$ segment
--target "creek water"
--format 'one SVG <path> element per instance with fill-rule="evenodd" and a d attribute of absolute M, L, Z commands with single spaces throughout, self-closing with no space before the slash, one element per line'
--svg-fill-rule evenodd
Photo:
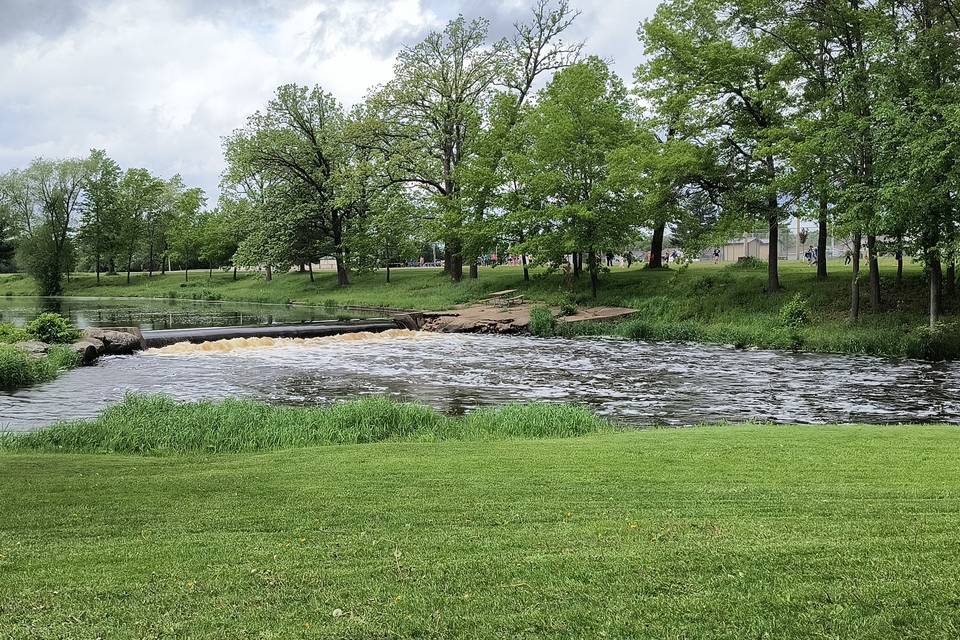
<path fill-rule="evenodd" d="M 31 430 L 58 420 L 94 416 L 129 392 L 167 394 L 182 400 L 246 397 L 279 404 L 317 405 L 374 393 L 423 403 L 454 414 L 485 406 L 534 401 L 579 403 L 620 422 L 633 425 L 673 425 L 752 420 L 789 423 L 960 421 L 960 366 L 863 357 L 738 350 L 720 346 L 657 344 L 611 339 L 543 339 L 513 336 L 436 334 L 396 330 L 381 334 L 354 334 L 302 340 L 258 339 L 166 347 L 130 356 L 104 357 L 94 366 L 74 370 L 49 383 L 0 395 L 0 423 L 8 430 Z"/>

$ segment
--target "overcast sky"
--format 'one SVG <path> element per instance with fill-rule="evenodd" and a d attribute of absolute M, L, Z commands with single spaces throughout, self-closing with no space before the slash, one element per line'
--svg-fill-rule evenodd
<path fill-rule="evenodd" d="M 433 0 L 0 0 L 0 172 L 25 165 L 33 158 L 85 155 L 90 148 L 103 148 L 124 167 L 144 167 L 165 178 L 180 172 L 189 184 L 201 186 L 214 198 L 223 164 L 219 140 L 264 103 L 281 83 L 320 84 L 348 105 L 361 99 L 371 86 L 389 79 L 396 50 L 404 44 L 413 44 L 460 13 L 489 18 L 493 35 L 509 35 L 513 22 L 529 14 L 528 0 L 487 0 L 448 2 Z M 657 0 L 571 0 L 582 11 L 571 36 L 586 41 L 586 51 L 610 59 L 627 82 L 642 56 L 635 32 L 641 20 L 652 15 Z"/>

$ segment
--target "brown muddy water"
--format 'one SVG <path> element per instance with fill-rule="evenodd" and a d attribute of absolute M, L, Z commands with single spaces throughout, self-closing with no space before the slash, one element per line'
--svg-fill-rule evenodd
<path fill-rule="evenodd" d="M 515 336 L 439 334 L 397 330 L 379 334 L 358 334 L 306 339 L 243 339 L 197 345 L 176 345 L 128 356 L 102 358 L 96 366 L 72 370 L 51 383 L 0 395 L 0 424 L 11 430 L 31 430 L 59 420 L 94 416 L 127 393 L 164 393 L 181 400 L 241 397 L 288 405 L 317 405 L 374 394 L 425 403 L 452 414 L 513 402 L 564 402 L 585 405 L 600 414 L 630 425 L 677 425 L 754 420 L 780 423 L 915 422 L 960 422 L 960 365 L 901 361 L 880 358 L 737 350 L 730 347 L 647 343 L 613 339 L 545 339 Z"/>

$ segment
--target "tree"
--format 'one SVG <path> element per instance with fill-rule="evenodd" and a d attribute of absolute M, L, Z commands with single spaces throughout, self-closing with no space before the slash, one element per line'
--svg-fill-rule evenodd
<path fill-rule="evenodd" d="M 39 159 L 33 161 L 29 167 L 22 175 L 24 190 L 29 203 L 24 206 L 26 235 L 18 249 L 18 263 L 37 280 L 42 295 L 59 295 L 62 291 L 62 276 L 69 273 L 73 257 L 72 232 L 79 210 L 85 182 L 89 172 L 89 163 L 82 159 L 47 160 Z"/>
<path fill-rule="evenodd" d="M 526 243 L 534 252 L 554 262 L 561 254 L 587 252 L 592 294 L 596 296 L 600 268 L 599 253 L 617 245 L 636 224 L 636 211 L 631 209 L 629 199 L 619 198 L 609 179 L 609 164 L 611 153 L 633 141 L 634 125 L 627 117 L 630 107 L 623 82 L 599 58 L 589 58 L 557 73 L 539 97 L 538 103 L 525 124 L 531 140 L 529 174 L 522 179 L 542 195 L 541 233 Z"/>
<path fill-rule="evenodd" d="M 93 259 L 96 280 L 99 285 L 103 258 L 112 255 L 117 247 L 121 206 L 120 197 L 120 186 L 121 170 L 118 164 L 106 156 L 103 150 L 93 150 L 88 160 L 89 166 L 84 186 L 86 195 L 81 205 L 81 217 L 78 238 L 81 249 Z"/>
<path fill-rule="evenodd" d="M 644 94 L 658 108 L 671 116 L 671 128 L 684 138 L 697 139 L 713 147 L 720 163 L 727 169 L 726 183 L 721 191 L 723 214 L 737 218 L 763 220 L 769 229 L 768 294 L 780 291 L 778 229 L 785 212 L 782 205 L 785 159 L 781 150 L 787 131 L 787 116 L 791 102 L 789 87 L 795 75 L 795 61 L 783 52 L 782 43 L 770 33 L 769 25 L 782 20 L 781 5 L 735 0 L 669 0 L 658 7 L 655 17 L 643 24 L 641 35 L 649 61 L 643 76 L 648 84 Z"/>
<path fill-rule="evenodd" d="M 461 16 L 449 23 L 443 31 L 430 33 L 419 45 L 402 49 L 397 58 L 393 79 L 371 97 L 370 107 L 379 117 L 378 149 L 382 158 L 381 166 L 388 182 L 403 183 L 418 187 L 434 198 L 437 212 L 435 228 L 445 245 L 445 268 L 455 283 L 462 279 L 464 255 L 464 230 L 470 204 L 463 199 L 461 179 L 463 162 L 474 152 L 479 135 L 483 107 L 490 98 L 493 87 L 504 74 L 506 41 L 487 44 L 488 24 L 486 20 L 467 21 Z"/>
<path fill-rule="evenodd" d="M 201 189 L 197 188 L 185 189 L 176 189 L 180 182 L 175 182 L 172 194 L 169 182 L 167 194 L 172 198 L 171 206 L 173 213 L 169 222 L 166 226 L 166 235 L 164 241 L 167 251 L 167 256 L 171 263 L 174 259 L 183 266 L 185 281 L 189 280 L 189 271 L 191 264 L 196 263 L 200 256 L 202 248 L 202 227 L 201 210 L 205 203 L 205 198 Z"/>
<path fill-rule="evenodd" d="M 319 247 L 331 248 L 336 260 L 339 285 L 349 283 L 346 233 L 350 220 L 365 211 L 365 203 L 349 196 L 353 193 L 344 187 L 354 149 L 345 133 L 347 120 L 339 103 L 318 86 L 311 88 L 284 84 L 266 107 L 249 118 L 245 128 L 236 132 L 227 142 L 230 182 L 259 189 L 259 200 L 251 210 L 270 222 L 274 234 L 286 240 L 281 247 L 262 234 L 254 251 L 263 262 L 293 264 L 315 259 Z M 241 250 L 253 249 L 251 242 Z"/>
<path fill-rule="evenodd" d="M 165 188 L 165 182 L 151 175 L 146 169 L 128 169 L 124 174 L 119 186 L 119 203 L 117 226 L 116 253 L 124 262 L 126 269 L 126 282 L 130 285 L 132 265 L 135 257 L 146 245 L 148 217 L 160 207 Z"/>

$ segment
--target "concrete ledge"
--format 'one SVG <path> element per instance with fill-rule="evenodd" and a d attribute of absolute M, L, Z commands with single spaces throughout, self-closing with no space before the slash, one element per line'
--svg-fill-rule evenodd
<path fill-rule="evenodd" d="M 199 343 L 236 338 L 275 337 L 273 338 L 302 338 L 319 337 L 364 331 L 377 332 L 403 327 L 394 319 L 388 320 L 361 320 L 350 322 L 319 323 L 295 325 L 250 326 L 159 330 L 143 331 L 143 337 L 147 348 L 165 346 L 182 342 Z"/>

